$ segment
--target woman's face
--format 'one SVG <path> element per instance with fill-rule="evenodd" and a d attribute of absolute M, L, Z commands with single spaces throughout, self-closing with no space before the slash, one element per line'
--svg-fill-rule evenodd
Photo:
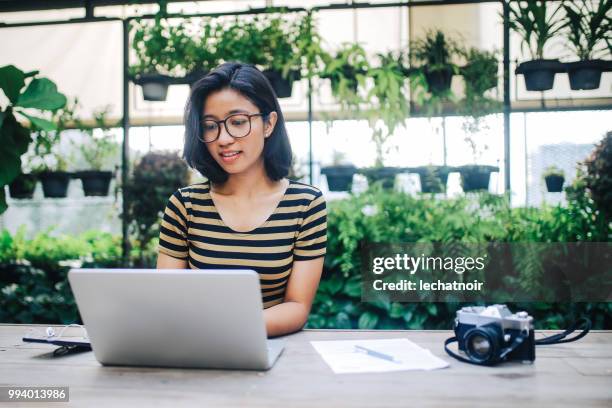
<path fill-rule="evenodd" d="M 252 116 L 250 130 L 245 137 L 235 138 L 229 134 L 225 125 L 218 123 L 220 132 L 218 137 L 215 141 L 205 144 L 210 154 L 225 171 L 231 175 L 244 172 L 255 166 L 263 166 L 263 151 L 265 138 L 270 136 L 276 122 L 276 113 L 272 112 L 265 123 L 262 116 Z M 227 88 L 209 94 L 204 104 L 202 120 L 220 121 L 233 114 L 258 114 L 263 113 L 251 101 L 235 90 Z M 248 131 L 248 120 L 243 116 L 233 116 L 226 121 L 230 131 L 238 135 L 243 130 Z M 203 122 L 202 126 L 203 132 L 215 132 L 214 123 L 210 122 Z"/>

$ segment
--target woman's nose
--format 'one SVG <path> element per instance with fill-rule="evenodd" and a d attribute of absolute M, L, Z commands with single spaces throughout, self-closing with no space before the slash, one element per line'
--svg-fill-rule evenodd
<path fill-rule="evenodd" d="M 226 128 L 225 126 L 221 126 L 218 141 L 219 144 L 223 145 L 230 144 L 234 142 L 234 138 L 228 133 Z"/>

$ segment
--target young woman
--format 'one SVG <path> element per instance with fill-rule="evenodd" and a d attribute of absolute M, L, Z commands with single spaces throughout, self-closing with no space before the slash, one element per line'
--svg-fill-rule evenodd
<path fill-rule="evenodd" d="M 224 63 L 195 84 L 186 107 L 184 160 L 209 180 L 202 183 L 181 188 L 170 197 L 162 219 L 157 268 L 226 269 L 249 268 L 259 272 L 267 332 L 270 337 L 300 330 L 306 322 L 320 279 L 326 247 L 326 204 L 320 191 L 315 187 L 286 179 L 293 159 L 282 113 L 274 92 L 264 75 L 253 66 L 239 63 Z"/>

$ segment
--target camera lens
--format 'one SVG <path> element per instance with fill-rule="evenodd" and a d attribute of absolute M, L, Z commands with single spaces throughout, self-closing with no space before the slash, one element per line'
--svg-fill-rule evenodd
<path fill-rule="evenodd" d="M 488 327 L 478 327 L 470 330 L 465 334 L 465 351 L 469 358 L 474 361 L 482 364 L 486 364 L 495 362 L 499 356 L 499 344 L 498 333 L 494 330 Z"/>

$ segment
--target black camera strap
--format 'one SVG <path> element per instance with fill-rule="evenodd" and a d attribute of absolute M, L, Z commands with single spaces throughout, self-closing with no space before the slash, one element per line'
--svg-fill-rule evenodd
<path fill-rule="evenodd" d="M 535 345 L 539 346 L 546 345 L 550 345 L 573 342 L 582 338 L 587 335 L 591 328 L 591 321 L 587 318 L 582 317 L 575 322 L 571 326 L 561 333 L 546 337 L 541 339 L 535 340 Z M 454 336 L 445 340 L 444 347 L 445 350 L 448 355 L 462 362 L 477 365 L 494 365 L 497 361 L 489 363 L 482 363 L 470 360 L 450 350 L 447 345 L 458 341 L 457 337 Z M 503 361 L 507 355 L 519 346 L 525 340 L 526 336 L 517 336 L 511 345 L 500 352 L 501 361 Z M 577 330 L 582 328 L 581 332 L 573 337 L 565 338 Z"/>

